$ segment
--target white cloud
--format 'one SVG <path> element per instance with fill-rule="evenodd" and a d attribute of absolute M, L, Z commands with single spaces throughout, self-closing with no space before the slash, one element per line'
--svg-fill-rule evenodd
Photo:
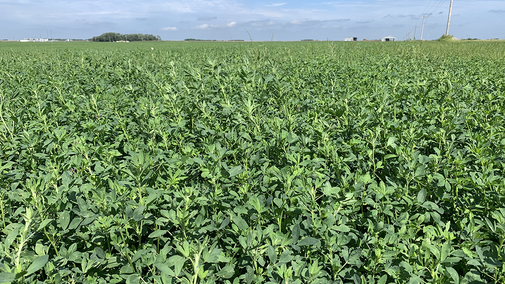
<path fill-rule="evenodd" d="M 245 24 L 253 26 L 255 27 L 270 26 L 278 25 L 280 24 L 274 21 L 268 20 L 264 20 L 260 21 L 250 21 Z"/>
<path fill-rule="evenodd" d="M 338 22 L 346 22 L 351 20 L 349 19 L 342 18 L 338 19 L 320 20 L 309 20 L 305 19 L 299 20 L 295 20 L 288 22 L 288 24 L 295 25 L 314 26 L 323 24 L 327 23 Z M 339 27 L 341 26 L 336 26 Z"/>
<path fill-rule="evenodd" d="M 179 1 L 169 0 L 161 3 L 156 9 L 176 13 L 207 13 L 210 11 L 215 14 L 219 14 L 229 12 L 238 12 L 242 13 L 248 10 L 245 5 L 235 0 L 191 0 Z"/>
<path fill-rule="evenodd" d="M 295 25 L 299 25 L 304 23 L 307 21 L 305 20 L 293 20 L 295 21 L 291 21 L 290 23 Z"/>
<path fill-rule="evenodd" d="M 176 31 L 179 29 L 176 27 L 165 27 L 161 29 L 164 31 Z"/>
<path fill-rule="evenodd" d="M 233 22 L 235 21 L 228 23 L 224 25 L 214 25 L 204 24 L 193 27 L 191 28 L 194 29 L 198 29 L 202 30 L 214 28 L 230 28 L 235 27 L 237 26 L 237 22 Z"/>
<path fill-rule="evenodd" d="M 203 24 L 198 26 L 193 27 L 193 29 L 208 29 L 210 26 L 207 24 Z"/>
<path fill-rule="evenodd" d="M 202 16 L 204 17 L 200 17 L 196 20 L 201 21 L 210 21 L 215 20 L 218 18 L 214 16 L 215 17 Z"/>
<path fill-rule="evenodd" d="M 111 26 L 115 25 L 115 23 L 106 21 L 93 21 L 89 22 L 86 22 L 86 24 L 96 26 Z"/>
<path fill-rule="evenodd" d="M 269 7 L 277 7 L 282 6 L 288 4 L 286 3 L 276 3 L 267 5 L 265 6 Z"/>

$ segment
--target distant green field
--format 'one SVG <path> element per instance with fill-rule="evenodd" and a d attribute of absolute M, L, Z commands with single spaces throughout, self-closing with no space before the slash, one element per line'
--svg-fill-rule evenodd
<path fill-rule="evenodd" d="M 267 42 L 31 43 L 0 42 L 0 283 L 405 283 L 505 283 L 505 42 L 462 42 Z"/>

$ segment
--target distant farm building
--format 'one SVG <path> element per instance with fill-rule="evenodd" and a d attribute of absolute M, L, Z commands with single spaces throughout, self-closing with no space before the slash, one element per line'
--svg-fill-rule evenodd
<path fill-rule="evenodd" d="M 345 41 L 350 41 L 348 42 L 357 41 L 358 38 L 356 37 L 348 37 L 343 40 Z"/>
<path fill-rule="evenodd" d="M 19 41 L 22 42 L 48 42 L 49 40 L 50 39 L 40 38 L 26 38 Z"/>
<path fill-rule="evenodd" d="M 392 36 L 385 36 L 387 37 L 383 37 L 382 40 L 383 42 L 396 41 L 396 38 Z"/>

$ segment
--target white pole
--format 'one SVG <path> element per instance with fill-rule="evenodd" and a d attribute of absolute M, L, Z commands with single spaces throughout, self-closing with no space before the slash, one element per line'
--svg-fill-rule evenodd
<path fill-rule="evenodd" d="M 430 17 L 427 15 L 422 15 L 423 19 L 422 24 L 421 36 L 421 40 L 423 40 L 423 39 L 424 26 L 425 18 Z"/>
<path fill-rule="evenodd" d="M 449 9 L 448 18 L 446 33 L 446 36 L 450 35 L 449 34 L 449 29 L 451 16 L 452 10 L 453 0 L 451 0 Z"/>
<path fill-rule="evenodd" d="M 424 25 L 425 18 L 424 14 L 422 17 L 423 17 L 422 25 L 421 36 L 421 40 L 423 40 Z"/>

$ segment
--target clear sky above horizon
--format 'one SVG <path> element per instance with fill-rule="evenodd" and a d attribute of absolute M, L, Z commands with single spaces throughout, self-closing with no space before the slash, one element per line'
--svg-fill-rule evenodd
<path fill-rule="evenodd" d="M 142 33 L 160 35 L 163 40 L 181 40 L 189 38 L 225 40 L 238 39 L 249 40 L 248 30 L 253 40 L 298 40 L 303 39 L 326 40 L 342 40 L 346 37 L 356 36 L 360 39 L 377 39 L 391 35 L 400 40 L 414 37 L 414 30 L 418 40 L 421 35 L 421 14 L 430 14 L 425 23 L 423 39 L 436 39 L 445 33 L 449 4 L 449 0 L 425 0 L 413 1 L 391 0 L 364 0 L 360 1 L 338 0 L 309 1 L 293 0 L 268 1 L 230 0 L 149 0 L 145 1 L 87 0 L 0 0 L 0 39 L 18 40 L 23 38 L 42 37 L 87 39 L 107 32 L 130 33 Z M 505 1 L 485 1 L 454 0 L 450 33 L 458 38 L 505 38 Z"/>

